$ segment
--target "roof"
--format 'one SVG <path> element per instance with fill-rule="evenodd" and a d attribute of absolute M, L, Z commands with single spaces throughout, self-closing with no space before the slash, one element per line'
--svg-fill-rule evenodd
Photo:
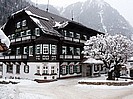
<path fill-rule="evenodd" d="M 63 28 L 70 25 L 71 24 L 73 24 L 77 26 L 83 27 L 84 29 L 91 30 L 95 31 L 95 30 L 88 28 L 85 26 L 79 23 L 65 18 L 57 15 L 55 14 L 53 14 L 49 12 L 45 11 L 33 6 L 28 6 L 30 7 L 27 7 L 24 9 L 17 12 L 11 15 L 13 15 L 13 16 L 20 12 L 25 11 L 25 13 L 27 13 L 33 21 L 34 22 L 38 25 L 45 34 L 47 34 L 61 37 L 62 36 L 57 30 L 57 29 L 62 28 Z M 55 28 L 56 26 L 56 30 Z"/>
<path fill-rule="evenodd" d="M 103 64 L 103 61 L 94 59 L 95 58 L 88 58 L 88 59 L 83 62 L 83 63 L 88 64 Z"/>

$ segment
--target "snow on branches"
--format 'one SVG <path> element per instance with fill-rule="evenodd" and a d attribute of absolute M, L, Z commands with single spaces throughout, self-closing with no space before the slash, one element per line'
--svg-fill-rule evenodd
<path fill-rule="evenodd" d="M 113 63 L 113 66 L 122 65 L 126 63 L 128 57 L 129 58 L 133 53 L 133 46 L 132 46 L 133 44 L 131 40 L 126 37 L 122 35 L 116 35 L 112 36 L 108 34 L 104 34 L 106 35 L 99 35 L 91 37 L 90 38 L 85 44 L 83 53 L 86 58 L 91 57 L 93 58 L 102 60 L 107 68 L 109 69 L 112 67 L 110 67 Z"/>

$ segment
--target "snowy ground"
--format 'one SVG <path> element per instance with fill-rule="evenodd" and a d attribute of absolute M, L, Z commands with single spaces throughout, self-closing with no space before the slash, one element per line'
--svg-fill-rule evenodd
<path fill-rule="evenodd" d="M 132 99 L 133 95 L 133 85 L 127 86 L 106 86 L 102 85 L 98 86 L 94 85 L 82 85 L 78 84 L 78 81 L 84 79 L 92 80 L 92 78 L 71 78 L 72 79 L 67 79 L 55 81 L 56 82 L 46 83 L 39 83 L 39 84 L 33 81 L 23 80 L 19 80 L 20 83 L 16 85 L 10 84 L 4 85 L 0 85 L 0 99 Z M 100 80 L 104 78 L 102 77 L 98 77 L 100 78 L 93 78 L 95 80 Z"/>

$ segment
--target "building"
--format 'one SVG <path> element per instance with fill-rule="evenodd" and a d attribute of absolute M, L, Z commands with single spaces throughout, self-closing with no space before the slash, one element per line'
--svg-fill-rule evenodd
<path fill-rule="evenodd" d="M 81 51 L 83 50 L 84 42 L 91 36 L 93 36 L 101 33 L 92 29 L 88 28 L 85 26 L 79 23 L 73 21 L 48 12 L 46 11 L 41 10 L 33 6 L 30 6 L 26 8 L 11 15 L 8 20 L 7 23 L 3 26 L 3 30 L 5 34 L 9 37 L 11 43 L 10 48 L 7 55 L 0 57 L 0 61 L 2 62 L 3 72 L 3 77 L 6 78 L 20 78 L 36 80 L 55 80 L 59 78 L 73 77 L 77 76 L 81 76 L 81 69 L 82 67 L 80 63 L 82 61 L 83 55 L 81 55 Z"/>

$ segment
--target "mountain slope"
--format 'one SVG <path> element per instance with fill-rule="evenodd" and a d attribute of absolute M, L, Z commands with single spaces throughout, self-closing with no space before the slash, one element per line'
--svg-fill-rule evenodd
<path fill-rule="evenodd" d="M 27 6 L 28 5 L 30 4 L 24 0 L 0 0 L 0 26 L 1 26 L 6 22 L 7 18 L 8 17 L 14 12 L 15 12 Z"/>
<path fill-rule="evenodd" d="M 133 29 L 129 23 L 118 13 L 118 11 L 113 8 L 107 3 L 102 0 L 88 0 L 85 2 L 78 2 L 74 4 L 70 5 L 64 9 L 63 10 L 61 14 L 65 17 L 71 19 L 73 15 L 75 21 L 81 22 L 83 24 L 89 27 L 97 30 L 103 32 L 111 33 L 112 35 L 118 33 L 125 35 L 129 37 L 131 36 Z"/>

